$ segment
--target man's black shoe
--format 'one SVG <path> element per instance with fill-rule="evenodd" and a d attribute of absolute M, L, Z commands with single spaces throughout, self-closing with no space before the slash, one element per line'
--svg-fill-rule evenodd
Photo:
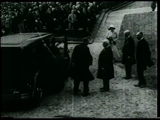
<path fill-rule="evenodd" d="M 110 90 L 108 89 L 103 89 L 105 88 L 101 89 L 100 88 L 100 92 L 106 92 Z"/>
<path fill-rule="evenodd" d="M 142 88 L 146 87 L 146 85 L 144 84 L 139 87 Z"/>
<path fill-rule="evenodd" d="M 85 97 L 91 94 L 89 93 L 82 93 L 82 96 Z"/>
<path fill-rule="evenodd" d="M 140 87 L 142 85 L 133 85 L 136 87 Z"/>
<path fill-rule="evenodd" d="M 99 89 L 101 90 L 105 88 L 103 87 L 101 88 Z"/>
<path fill-rule="evenodd" d="M 79 93 L 80 91 L 81 93 L 81 90 L 77 90 L 79 91 L 74 92 L 74 95 L 78 95 Z"/>

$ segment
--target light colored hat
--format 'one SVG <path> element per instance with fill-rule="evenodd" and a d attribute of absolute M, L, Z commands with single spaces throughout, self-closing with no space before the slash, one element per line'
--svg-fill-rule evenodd
<path fill-rule="evenodd" d="M 109 25 L 111 26 L 107 29 L 110 30 L 111 28 L 115 29 L 114 25 Z"/>

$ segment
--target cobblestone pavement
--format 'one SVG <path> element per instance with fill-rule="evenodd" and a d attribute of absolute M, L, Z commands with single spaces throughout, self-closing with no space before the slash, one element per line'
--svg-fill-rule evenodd
<path fill-rule="evenodd" d="M 148 7 L 134 9 L 135 3 L 134 3 L 132 7 L 133 9 L 128 9 L 117 11 L 112 12 L 109 16 L 107 22 L 103 21 L 102 25 L 99 30 L 99 32 L 93 44 L 89 45 L 91 53 L 93 57 L 93 64 L 90 69 L 96 79 L 90 82 L 90 95 L 86 97 L 78 96 L 73 96 L 72 93 L 73 84 L 73 80 L 69 79 L 66 83 L 66 85 L 64 89 L 61 93 L 57 95 L 53 95 L 45 98 L 40 106 L 31 110 L 27 111 L 15 112 L 11 112 L 1 113 L 1 116 L 8 116 L 18 118 L 53 118 L 54 116 L 63 115 L 75 117 L 86 117 L 107 118 L 136 118 L 141 117 L 152 118 L 157 116 L 157 90 L 152 90 L 148 88 L 136 88 L 132 85 L 137 84 L 138 80 L 135 79 L 125 80 L 121 78 L 125 75 L 124 66 L 119 63 L 114 63 L 115 74 L 115 78 L 110 80 L 110 92 L 100 93 L 98 88 L 102 87 L 102 81 L 96 78 L 97 68 L 97 62 L 98 56 L 103 47 L 101 42 L 105 37 L 107 30 L 107 26 L 113 23 L 116 27 L 118 32 L 122 19 L 125 14 L 139 12 L 145 12 L 150 11 L 150 8 Z M 69 48 L 72 50 L 75 45 L 69 45 Z M 82 84 L 80 84 L 80 88 L 82 91 Z M 145 2 L 141 2 L 141 4 L 146 4 Z"/>

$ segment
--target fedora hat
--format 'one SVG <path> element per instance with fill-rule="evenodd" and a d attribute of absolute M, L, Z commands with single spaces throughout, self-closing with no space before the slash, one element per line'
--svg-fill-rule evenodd
<path fill-rule="evenodd" d="M 115 29 L 116 28 L 112 25 L 109 25 L 111 26 L 107 29 L 110 30 L 111 28 Z"/>

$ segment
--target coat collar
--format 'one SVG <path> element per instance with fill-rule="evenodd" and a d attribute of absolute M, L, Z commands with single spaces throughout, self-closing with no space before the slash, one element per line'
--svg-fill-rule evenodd
<path fill-rule="evenodd" d="M 130 38 L 132 36 L 130 35 L 126 38 Z"/>
<path fill-rule="evenodd" d="M 131 38 L 131 36 L 129 36 L 125 38 L 128 42 L 129 38 Z"/>
<path fill-rule="evenodd" d="M 104 50 L 110 47 L 110 45 L 108 45 L 108 46 L 104 48 Z"/>
<path fill-rule="evenodd" d="M 143 36 L 139 41 L 144 40 Z"/>

